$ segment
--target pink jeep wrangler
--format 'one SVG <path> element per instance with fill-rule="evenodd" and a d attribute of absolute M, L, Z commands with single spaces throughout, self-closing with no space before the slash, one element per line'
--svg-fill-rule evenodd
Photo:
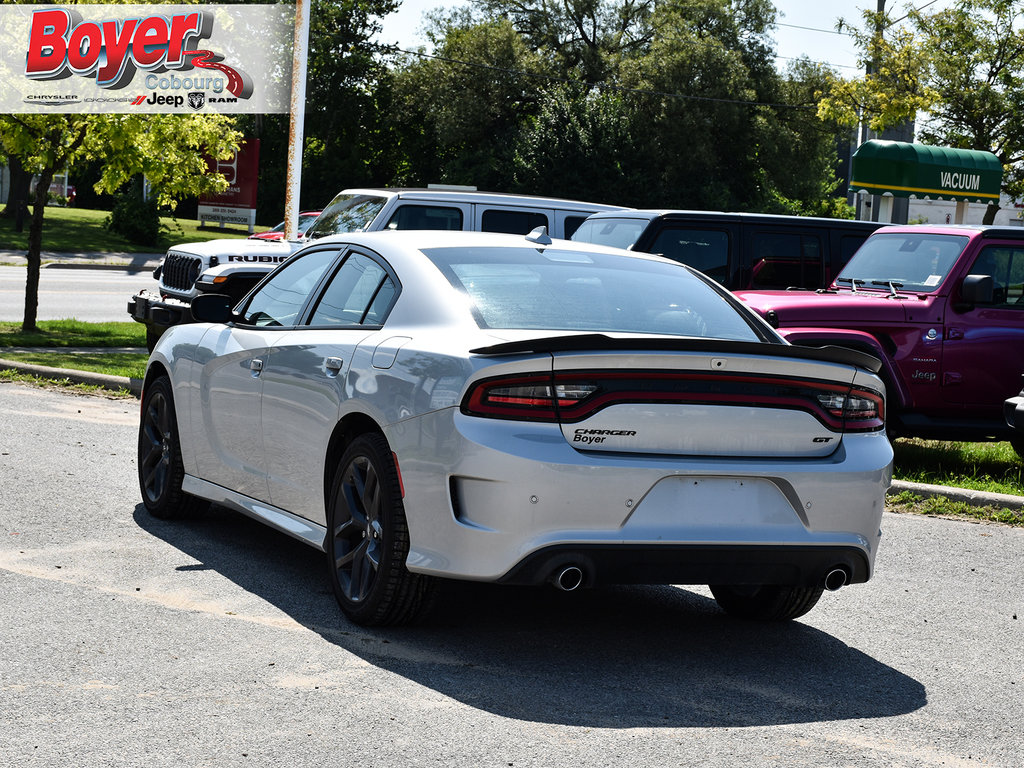
<path fill-rule="evenodd" d="M 1024 456 L 1024 439 L 1010 429 L 1003 416 L 1003 402 L 1020 391 L 1024 364 L 1024 227 L 904 226 L 881 229 L 866 240 L 829 288 L 813 291 L 741 291 L 736 294 L 793 343 L 814 346 L 833 344 L 869 352 L 883 360 L 881 374 L 887 386 L 889 434 L 959 441 L 1010 440 L 1019 454 Z"/>

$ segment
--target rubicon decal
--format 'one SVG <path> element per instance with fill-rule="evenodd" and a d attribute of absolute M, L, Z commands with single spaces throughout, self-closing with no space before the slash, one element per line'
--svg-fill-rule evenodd
<path fill-rule="evenodd" d="M 287 110 L 294 6 L 270 5 L 77 5 L 65 7 L 0 6 L 0 79 L 3 83 L 0 112 L 37 111 L 137 111 L 160 112 L 203 111 L 240 112 L 281 112 Z M 119 91 L 128 98 L 104 99 L 97 97 Z M 142 89 L 150 93 L 142 100 L 137 96 Z M 262 44 L 253 47 L 252 40 L 258 36 Z M 53 95 L 45 92 L 52 83 Z"/>

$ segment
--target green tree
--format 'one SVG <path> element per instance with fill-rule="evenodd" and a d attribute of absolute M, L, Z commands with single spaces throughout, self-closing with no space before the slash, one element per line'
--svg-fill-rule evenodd
<path fill-rule="evenodd" d="M 658 0 L 476 0 L 477 21 L 501 18 L 508 19 L 530 49 L 551 57 L 559 71 L 577 73 L 585 82 L 599 82 L 613 75 L 617 60 L 640 54 L 647 48 L 654 34 L 650 19 Z"/>
<path fill-rule="evenodd" d="M 538 112 L 543 87 L 551 70 L 536 52 L 532 52 L 508 20 L 449 27 L 445 29 L 433 57 L 407 59 L 394 74 L 391 114 L 399 127 L 405 158 L 395 182 L 405 184 L 436 182 L 476 185 L 481 188 L 506 190 L 514 187 L 513 162 L 516 140 L 523 123 Z"/>
<path fill-rule="evenodd" d="M 835 127 L 816 120 L 814 92 L 826 74 L 808 64 L 782 76 L 774 68 L 770 33 L 776 12 L 770 0 L 566 0 L 478 0 L 474 9 L 435 15 L 432 36 L 435 58 L 405 59 L 394 73 L 397 106 L 391 111 L 402 123 L 406 165 L 400 182 L 443 181 L 644 206 L 711 208 L 835 213 L 842 208 L 834 199 L 836 155 Z"/>
<path fill-rule="evenodd" d="M 168 204 L 181 197 L 222 189 L 227 184 L 220 174 L 209 174 L 203 154 L 226 160 L 236 149 L 240 135 L 233 129 L 231 118 L 218 115 L 128 115 L 24 114 L 20 115 L 0 115 L 0 142 L 6 154 L 19 160 L 26 169 L 34 171 L 37 178 L 28 240 L 26 292 L 22 329 L 27 332 L 36 330 L 39 280 L 45 207 L 50 184 L 56 171 L 72 166 L 76 160 L 104 158 L 102 174 L 96 190 L 113 192 L 137 174 L 145 174 L 159 203 Z"/>
<path fill-rule="evenodd" d="M 932 12 L 910 9 L 907 16 L 909 27 L 893 27 L 890 15 L 865 13 L 865 30 L 853 30 L 865 60 L 873 62 L 873 74 L 837 84 L 820 102 L 820 115 L 852 124 L 861 113 L 875 130 L 894 125 L 924 110 L 926 117 L 918 136 L 924 143 L 993 152 L 1004 166 L 1003 190 L 1016 198 L 1024 194 L 1024 5 L 1012 0 L 956 0 L 947 8 Z M 990 204 L 984 222 L 992 223 L 999 206 Z"/>

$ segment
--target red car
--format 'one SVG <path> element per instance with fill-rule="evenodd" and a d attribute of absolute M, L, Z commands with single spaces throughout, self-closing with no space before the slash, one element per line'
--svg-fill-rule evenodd
<path fill-rule="evenodd" d="M 281 222 L 276 226 L 271 229 L 264 232 L 251 235 L 249 239 L 274 240 L 282 240 L 284 236 L 285 222 Z M 321 213 L 320 211 L 305 211 L 299 213 L 298 228 L 299 236 L 303 235 Z"/>

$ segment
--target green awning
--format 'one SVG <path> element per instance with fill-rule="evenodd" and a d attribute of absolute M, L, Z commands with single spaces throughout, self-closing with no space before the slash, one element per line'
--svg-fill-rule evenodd
<path fill-rule="evenodd" d="M 923 197 L 975 202 L 998 202 L 1003 169 L 997 157 L 990 152 L 929 146 L 913 143 L 872 140 L 861 145 L 853 155 L 850 188 L 854 192 L 864 191 L 873 194 L 890 194 L 896 197 Z"/>

